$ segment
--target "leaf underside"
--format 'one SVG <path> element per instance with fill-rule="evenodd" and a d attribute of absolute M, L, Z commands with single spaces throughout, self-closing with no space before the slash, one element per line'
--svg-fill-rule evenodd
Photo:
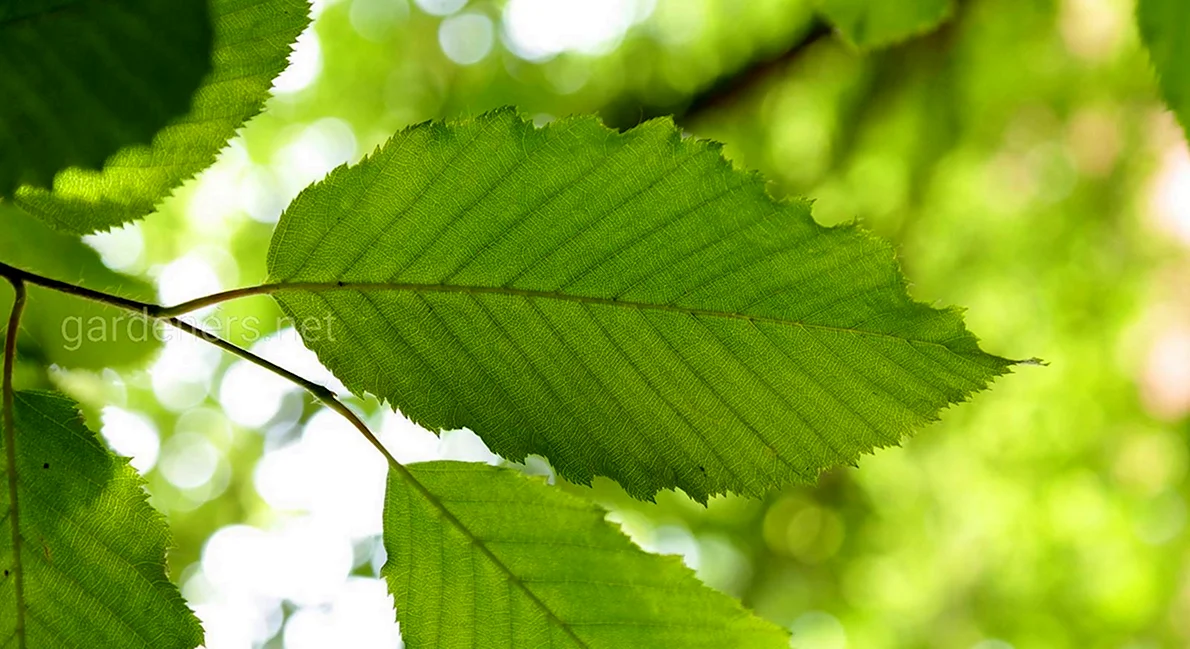
<path fill-rule="evenodd" d="M 206 0 L 17 0 L 0 4 L 0 126 L 0 196 L 9 196 L 22 182 L 47 187 L 55 172 L 71 165 L 95 168 L 122 146 L 148 142 L 167 121 L 186 112 L 196 88 L 211 66 L 212 36 Z"/>
<path fill-rule="evenodd" d="M 1186 65 L 1190 58 L 1190 3 L 1180 0 L 1139 0 L 1137 7 L 1137 20 L 1141 36 L 1149 51 L 1150 58 L 1155 69 L 1163 98 L 1174 112 L 1185 133 L 1190 139 L 1190 65 Z"/>
<path fill-rule="evenodd" d="M 75 403 L 62 395 L 40 392 L 17 392 L 15 398 L 17 480 L 22 567 L 14 566 L 11 503 L 7 488 L 0 489 L 0 567 L 0 647 L 18 646 L 16 636 L 17 607 L 23 607 L 26 626 L 25 645 L 29 649 L 59 649 L 65 647 L 108 647 L 158 649 L 190 649 L 202 643 L 202 628 L 166 575 L 165 551 L 169 541 L 165 519 L 147 504 L 142 480 L 124 459 L 113 456 L 83 424 Z M 23 568 L 24 602 L 16 601 L 15 573 Z M 0 464 L 0 484 L 8 485 L 7 471 Z"/>
<path fill-rule="evenodd" d="M 788 635 L 782 629 L 748 613 L 734 599 L 705 587 L 677 557 L 652 555 L 641 550 L 604 519 L 605 512 L 586 501 L 511 470 L 473 463 L 435 462 L 409 466 L 424 492 L 390 471 L 384 517 L 384 543 L 389 558 L 382 571 L 395 598 L 405 642 L 412 649 L 572 647 L 581 648 L 667 647 L 731 649 L 788 648 Z"/>
<path fill-rule="evenodd" d="M 82 234 L 109 229 L 150 214 L 159 202 L 183 182 L 214 162 L 216 155 L 242 124 L 261 111 L 274 78 L 284 69 L 293 41 L 309 22 L 307 0 L 211 0 L 211 11 L 214 28 L 213 66 L 198 89 L 189 112 L 171 121 L 148 145 L 120 149 L 99 172 L 71 167 L 56 176 L 52 191 L 30 186 L 21 186 L 13 199 L 19 206 L 58 229 Z"/>
<path fill-rule="evenodd" d="M 22 343 L 34 346 L 23 348 L 22 354 L 42 362 L 69 368 L 99 370 L 140 364 L 156 353 L 161 345 L 148 322 L 121 309 L 36 286 L 28 286 L 29 303 L 21 322 Z M 0 236 L 0 260 L 33 272 L 137 300 L 150 301 L 155 298 L 155 289 L 145 281 L 118 273 L 105 266 L 99 254 L 75 236 L 55 230 L 10 205 L 0 204 L 0 220 L 6 236 Z M 7 282 L 0 282 L 0 313 L 8 313 L 12 305 L 12 291 Z M 7 327 L 7 318 L 0 318 L 0 340 Z"/>
<path fill-rule="evenodd" d="M 806 202 L 781 203 L 770 199 L 759 176 L 733 171 L 714 144 L 683 138 L 669 121 L 652 121 L 621 135 L 588 118 L 564 119 L 539 130 L 507 109 L 457 124 L 429 123 L 404 131 L 355 168 L 341 167 L 296 198 L 278 224 L 267 260 L 279 303 L 296 321 L 306 343 L 351 390 L 380 396 L 429 429 L 474 429 L 495 452 L 514 460 L 541 453 L 567 478 L 584 484 L 597 474 L 612 477 L 638 498 L 675 486 L 699 500 L 725 491 L 756 496 L 785 483 L 813 481 L 822 469 L 852 462 L 875 447 L 887 446 L 1007 370 L 1012 362 L 983 353 L 955 310 L 938 310 L 910 301 L 889 246 L 853 226 L 825 228 L 814 223 Z"/>
<path fill-rule="evenodd" d="M 894 2 L 886 0 L 820 0 L 819 9 L 824 16 L 847 41 L 861 49 L 873 49 L 891 45 L 925 33 L 934 29 L 953 13 L 954 0 L 901 0 Z"/>

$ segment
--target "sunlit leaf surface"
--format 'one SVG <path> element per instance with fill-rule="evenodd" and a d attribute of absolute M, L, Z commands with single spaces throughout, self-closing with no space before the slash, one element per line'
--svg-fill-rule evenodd
<path fill-rule="evenodd" d="M 396 599 L 403 637 L 411 649 L 558 647 L 589 648 L 658 647 L 766 649 L 788 647 L 787 632 L 745 611 L 736 600 L 703 586 L 678 557 L 647 554 L 604 520 L 605 511 L 586 501 L 511 470 L 473 463 L 433 462 L 410 467 L 421 486 L 412 485 L 391 471 L 385 507 L 384 542 L 389 559 L 382 571 Z"/>
<path fill-rule="evenodd" d="M 60 649 L 64 647 L 190 649 L 202 643 L 202 632 L 197 620 L 166 576 L 165 552 L 170 540 L 164 518 L 147 504 L 142 479 L 124 460 L 111 454 L 85 426 L 74 402 L 59 393 L 19 392 L 15 396 L 16 445 L 15 450 L 21 565 L 15 565 L 12 527 L 15 523 L 6 465 L 0 464 L 0 521 L 0 567 L 0 646 L 34 649 Z M 23 571 L 23 600 L 16 597 L 17 570 Z M 24 643 L 18 634 L 17 622 L 24 617 Z"/>
<path fill-rule="evenodd" d="M 124 148 L 108 160 L 101 172 L 72 168 L 57 175 L 51 191 L 25 185 L 16 192 L 15 201 L 25 209 L 58 229 L 81 233 L 105 230 L 146 215 L 178 185 L 212 163 L 217 153 L 242 124 L 262 109 L 274 77 L 284 68 L 294 40 L 308 22 L 306 0 L 212 0 L 211 11 L 214 24 L 213 67 L 202 82 L 189 112 L 171 121 L 149 145 Z"/>
<path fill-rule="evenodd" d="M 611 476 L 640 498 L 676 486 L 700 500 L 722 491 L 757 495 L 784 483 L 813 480 L 825 467 L 854 462 L 862 453 L 891 444 L 1008 369 L 1012 362 L 983 353 L 954 310 L 940 311 L 910 301 L 888 245 L 852 226 L 825 229 L 812 220 L 807 203 L 772 201 L 758 176 L 733 171 L 713 144 L 683 138 L 671 124 L 659 120 L 619 135 L 590 118 L 563 120 L 540 130 L 505 110 L 466 123 L 421 125 L 398 135 L 366 162 L 338 170 L 296 199 L 278 225 L 268 259 L 272 281 L 293 285 L 275 295 L 304 329 L 305 341 L 351 390 L 381 395 L 417 422 L 434 429 L 470 428 L 506 458 L 542 453 L 568 478 L 586 483 L 595 475 Z"/>
<path fill-rule="evenodd" d="M 0 196 L 9 195 L 22 182 L 47 187 L 56 171 L 71 165 L 95 168 L 122 146 L 145 143 L 170 119 L 185 113 L 201 80 L 211 67 L 212 36 L 207 0 L 14 0 L 0 5 Z"/>

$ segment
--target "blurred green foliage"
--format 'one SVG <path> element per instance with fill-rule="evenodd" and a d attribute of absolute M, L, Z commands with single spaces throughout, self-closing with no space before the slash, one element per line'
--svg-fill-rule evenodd
<path fill-rule="evenodd" d="M 874 2 L 869 0 L 820 0 L 818 6 L 821 12 L 847 41 L 862 49 L 885 46 L 930 31 L 949 16 L 955 6 L 953 0 L 909 0 L 897 3 Z"/>
<path fill-rule="evenodd" d="M 135 320 L 114 307 L 86 302 L 39 287 L 29 287 L 30 302 L 34 304 L 23 317 L 22 327 L 32 335 L 18 340 L 22 346 L 21 359 L 32 361 L 28 367 L 54 364 L 68 368 L 95 370 L 111 367 L 136 366 L 151 358 L 156 348 L 152 326 Z M 0 256 L 7 262 L 61 281 L 77 282 L 86 287 L 140 300 L 153 299 L 153 289 L 149 282 L 120 274 L 106 267 L 97 253 L 75 237 L 57 231 L 13 207 L 0 204 L 0 218 L 4 219 L 5 236 L 0 239 Z M 6 283 L 0 288 L 0 310 L 9 311 L 12 306 L 13 292 L 11 286 Z M 7 322 L 0 323 L 0 331 L 7 331 Z"/>
<path fill-rule="evenodd" d="M 816 487 L 791 489 L 760 501 L 720 497 L 705 509 L 678 494 L 662 493 L 657 504 L 638 504 L 604 481 L 590 490 L 645 547 L 696 555 L 700 576 L 793 631 L 795 647 L 1031 649 L 1180 647 L 1190 643 L 1190 536 L 1186 529 L 1190 373 L 1190 157 L 1175 121 L 1162 106 L 1126 0 L 968 0 L 935 33 L 865 55 L 827 33 L 806 1 L 663 0 L 619 3 L 635 11 L 604 39 L 564 52 L 565 39 L 528 38 L 511 5 L 482 1 L 339 0 L 318 5 L 314 30 L 299 44 L 293 76 L 213 168 L 183 188 L 154 217 L 94 242 L 117 269 L 165 284 L 172 272 L 230 287 L 261 282 L 272 221 L 296 192 L 337 164 L 358 158 L 403 126 L 431 118 L 472 115 L 509 103 L 539 120 L 592 111 L 619 128 L 670 111 L 690 134 L 721 140 L 737 165 L 763 171 L 774 194 L 810 196 L 821 223 L 857 220 L 895 243 L 917 300 L 967 306 L 966 320 L 988 350 L 1010 357 L 1041 356 L 1049 367 L 1026 368 L 907 442 L 828 475 Z M 156 470 L 147 475 L 155 502 L 170 518 L 176 543 L 170 567 L 186 582 L 211 531 L 238 521 L 264 525 L 288 515 L 269 509 L 253 486 L 253 470 L 262 453 L 294 439 L 316 407 L 291 392 L 265 426 L 234 425 L 220 405 L 220 386 L 233 361 L 217 358 L 184 381 L 189 398 L 162 403 L 157 372 L 121 369 L 115 382 L 77 371 L 55 371 L 52 377 L 95 408 L 107 403 L 148 416 L 162 435 L 163 462 L 176 435 L 199 436 L 217 450 L 218 468 L 202 487 L 178 487 Z M 233 341 L 249 344 L 248 318 L 272 324 L 279 314 L 266 297 L 224 305 L 213 318 Z M 363 547 L 358 571 L 372 575 Z"/>

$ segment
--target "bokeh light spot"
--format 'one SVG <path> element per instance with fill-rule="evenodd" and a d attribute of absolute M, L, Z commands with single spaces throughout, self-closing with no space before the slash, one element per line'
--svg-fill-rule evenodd
<path fill-rule="evenodd" d="M 198 255 L 189 254 L 170 263 L 162 269 L 157 278 L 158 293 L 163 304 L 174 304 L 216 292 L 223 288 L 220 279 L 210 264 Z"/>
<path fill-rule="evenodd" d="M 590 54 L 605 53 L 614 47 L 633 24 L 646 17 L 635 0 L 510 0 L 504 11 L 504 26 L 509 47 L 519 56 L 529 60 L 544 60 L 568 51 Z"/>
<path fill-rule="evenodd" d="M 354 131 L 348 123 L 338 118 L 328 117 L 316 121 L 300 131 L 299 135 L 276 152 L 272 160 L 278 176 L 283 182 L 282 190 L 284 198 L 291 198 L 311 183 L 321 179 L 335 167 L 352 161 L 356 156 L 358 144 Z"/>
<path fill-rule="evenodd" d="M 790 627 L 792 635 L 790 645 L 793 649 L 844 649 L 848 646 L 847 635 L 843 626 L 838 619 L 827 613 L 819 611 L 810 611 L 799 616 Z"/>
<path fill-rule="evenodd" d="M 220 351 L 197 339 L 173 330 L 166 330 L 170 335 L 165 337 L 164 348 L 149 370 L 150 379 L 154 395 L 163 406 L 174 412 L 184 412 L 200 404 L 206 399 L 211 378 L 220 361 Z"/>
<path fill-rule="evenodd" d="M 396 33 L 396 27 L 409 16 L 409 7 L 405 0 L 352 0 L 349 12 L 349 19 L 353 28 L 365 39 L 375 42 L 385 42 Z"/>
<path fill-rule="evenodd" d="M 246 361 L 237 361 L 225 373 L 220 384 L 219 401 L 229 419 L 238 424 L 250 428 L 258 428 L 271 420 L 280 409 L 283 397 L 294 389 L 293 385 L 279 376 Z"/>
<path fill-rule="evenodd" d="M 158 470 L 171 484 L 182 489 L 192 489 L 206 485 L 214 475 L 221 458 L 220 452 L 204 437 L 192 433 L 174 434 L 168 439 L 164 447 Z"/>
<path fill-rule="evenodd" d="M 354 649 L 400 649 L 402 645 L 392 611 L 393 604 L 384 582 L 377 579 L 354 577 L 348 580 L 328 606 L 302 608 L 295 612 L 286 626 L 284 635 L 285 649 L 324 649 L 328 647 L 350 647 Z"/>
<path fill-rule="evenodd" d="M 102 411 L 101 418 L 102 422 L 101 433 L 113 451 L 117 454 L 131 458 L 130 465 L 142 474 L 152 469 L 157 462 L 160 446 L 160 439 L 158 429 L 152 421 L 144 415 L 113 406 L 105 406 Z"/>
<path fill-rule="evenodd" d="M 447 16 L 460 10 L 467 4 L 467 0 L 414 0 L 418 7 L 423 11 L 430 14 L 440 16 Z"/>
<path fill-rule="evenodd" d="M 484 15 L 476 13 L 467 13 L 445 19 L 440 25 L 438 34 L 440 46 L 447 57 L 459 65 L 469 65 L 479 62 L 490 53 L 493 43 L 493 27 L 491 19 Z"/>
<path fill-rule="evenodd" d="M 99 253 L 103 262 L 106 266 L 115 270 L 127 271 L 137 268 L 144 256 L 144 238 L 138 222 L 133 222 L 109 231 L 85 235 L 82 240 Z"/>
<path fill-rule="evenodd" d="M 307 88 L 319 77 L 323 66 L 321 45 L 317 35 L 312 27 L 299 34 L 295 44 L 293 52 L 290 56 L 290 65 L 274 80 L 273 89 L 274 94 L 292 94 Z"/>

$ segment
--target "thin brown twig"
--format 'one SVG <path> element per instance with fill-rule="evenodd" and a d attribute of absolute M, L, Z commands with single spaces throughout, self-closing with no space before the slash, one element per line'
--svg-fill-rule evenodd
<path fill-rule="evenodd" d="M 13 379 L 16 356 L 16 345 L 21 317 L 26 301 L 25 283 L 20 278 L 7 277 L 15 292 L 14 302 L 8 322 L 4 346 L 2 390 L 2 403 L 7 484 L 9 500 L 9 519 L 12 530 L 12 549 L 13 565 L 10 572 L 14 582 L 16 613 L 14 634 L 17 639 L 19 649 L 26 649 L 26 621 L 24 595 L 24 572 L 21 556 L 21 539 L 16 460 L 16 436 L 14 410 L 14 392 Z M 5 576 L 10 576 L 6 569 Z"/>
<path fill-rule="evenodd" d="M 189 302 L 173 308 L 126 299 L 47 278 L 0 262 L 0 276 L 6 277 L 15 285 L 23 285 L 25 281 L 73 295 L 123 308 L 151 319 L 163 322 L 286 379 L 301 387 L 333 411 L 342 416 L 381 453 L 392 470 L 411 486 L 500 570 L 511 580 L 519 585 L 522 591 L 580 647 L 589 646 L 566 624 L 498 557 L 405 466 L 396 460 L 356 413 L 349 408 L 328 388 L 313 382 L 197 326 L 191 324 L 170 313 L 177 312 L 180 306 L 185 312 L 208 305 L 203 303 L 191 307 Z M 259 294 L 261 286 L 224 293 L 215 303 L 241 296 Z"/>

